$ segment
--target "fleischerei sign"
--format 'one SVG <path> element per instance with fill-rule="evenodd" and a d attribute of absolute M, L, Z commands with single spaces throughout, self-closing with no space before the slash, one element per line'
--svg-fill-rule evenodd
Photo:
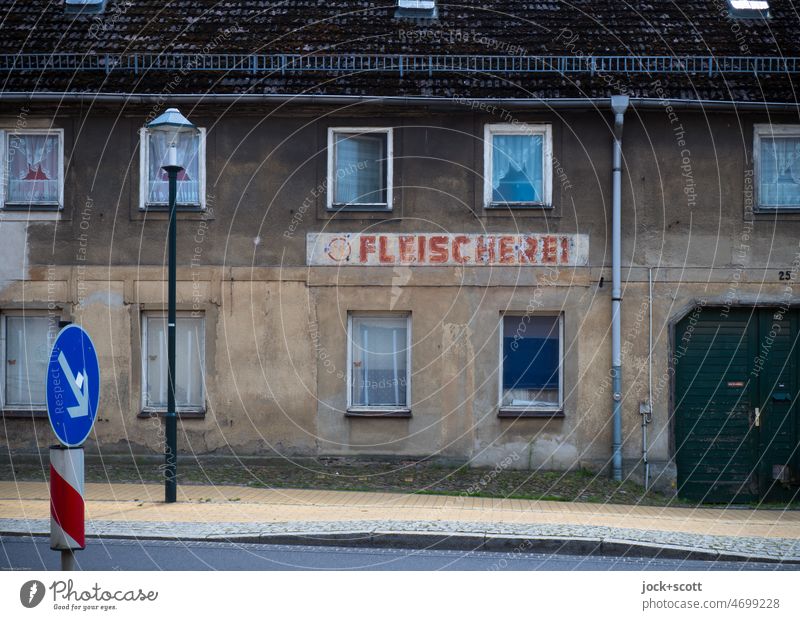
<path fill-rule="evenodd" d="M 307 265 L 312 266 L 384 266 L 407 265 L 430 266 L 581 266 L 588 264 L 589 235 L 573 234 L 528 233 L 445 234 L 430 233 L 307 233 Z"/>

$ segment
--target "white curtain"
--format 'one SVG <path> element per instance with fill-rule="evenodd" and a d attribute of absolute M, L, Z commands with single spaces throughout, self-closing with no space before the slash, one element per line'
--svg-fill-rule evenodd
<path fill-rule="evenodd" d="M 541 202 L 543 194 L 542 179 L 542 135 L 494 135 L 492 145 L 492 172 L 493 202 Z"/>
<path fill-rule="evenodd" d="M 59 172 L 59 137 L 54 135 L 20 134 L 10 133 L 8 144 L 9 176 L 8 202 L 29 203 L 58 202 Z"/>
<path fill-rule="evenodd" d="M 769 206 L 800 206 L 800 138 L 788 137 L 761 138 L 761 161 L 759 186 L 760 203 Z"/>
<path fill-rule="evenodd" d="M 18 406 L 26 408 L 45 405 L 45 379 L 49 353 L 49 323 L 47 317 L 16 317 L 10 316 L 6 318 L 5 384 L 5 406 Z"/>
<path fill-rule="evenodd" d="M 335 145 L 335 183 L 334 202 L 338 204 L 356 204 L 385 203 L 386 135 L 371 135 L 337 134 Z"/>
<path fill-rule="evenodd" d="M 352 403 L 356 406 L 377 406 L 400 407 L 406 406 L 407 348 L 407 319 L 403 317 L 361 317 L 353 319 L 353 347 L 352 356 L 353 368 Z"/>
<path fill-rule="evenodd" d="M 184 205 L 200 205 L 199 166 L 199 136 L 193 136 L 189 134 L 179 134 L 177 145 L 177 162 L 185 168 L 178 173 L 177 196 L 177 204 Z M 148 204 L 168 204 L 168 175 L 161 167 L 166 164 L 167 150 L 167 136 L 162 132 L 153 132 L 149 134 L 148 175 Z"/>
<path fill-rule="evenodd" d="M 200 318 L 178 317 L 176 324 L 176 379 L 175 384 L 176 406 L 184 408 L 202 408 L 204 404 L 203 388 L 204 374 L 204 321 Z M 168 368 L 167 345 L 167 326 L 165 317 L 148 317 L 146 350 L 147 386 L 145 396 L 145 406 L 163 409 L 167 404 Z"/>

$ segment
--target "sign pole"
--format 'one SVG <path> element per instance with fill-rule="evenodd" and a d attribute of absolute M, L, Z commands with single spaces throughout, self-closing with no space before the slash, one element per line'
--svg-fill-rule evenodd
<path fill-rule="evenodd" d="M 50 548 L 61 552 L 61 570 L 74 571 L 75 560 L 74 551 L 85 549 L 84 491 L 84 447 L 67 447 L 59 445 L 50 447 L 50 471 L 51 523 Z"/>
<path fill-rule="evenodd" d="M 50 447 L 50 506 L 51 522 L 50 548 L 61 552 L 61 569 L 67 571 L 75 570 L 75 551 L 85 549 L 84 453 L 83 444 L 93 428 L 99 401 L 100 373 L 96 350 L 88 334 L 79 326 L 69 323 L 56 336 L 50 355 L 46 379 L 46 404 L 51 428 L 61 444 Z"/>

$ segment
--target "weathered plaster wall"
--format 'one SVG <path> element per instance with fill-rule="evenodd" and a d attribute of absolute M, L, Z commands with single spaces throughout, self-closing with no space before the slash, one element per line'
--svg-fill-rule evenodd
<path fill-rule="evenodd" d="M 556 170 L 553 211 L 487 211 L 482 208 L 482 123 L 500 120 L 466 113 L 430 114 L 422 110 L 393 115 L 383 110 L 348 117 L 318 115 L 311 109 L 274 117 L 225 114 L 218 118 L 202 108 L 191 118 L 209 129 L 207 155 L 209 214 L 180 214 L 179 228 L 179 309 L 201 308 L 206 318 L 207 416 L 180 422 L 180 449 L 202 453 L 438 455 L 490 466 L 512 456 L 511 466 L 556 469 L 607 466 L 610 455 L 610 139 L 607 116 L 595 113 L 518 113 L 519 120 L 553 123 Z M 750 213 L 749 149 L 756 115 L 681 113 L 677 121 L 658 111 L 640 116 L 633 110 L 626 119 L 623 197 L 623 429 L 626 470 L 635 474 L 641 450 L 639 403 L 647 398 L 647 267 L 654 268 L 654 405 L 650 456 L 655 473 L 665 470 L 664 485 L 674 478 L 670 449 L 670 327 L 698 298 L 770 304 L 786 298 L 777 272 L 791 267 L 797 256 L 800 218 Z M 100 352 L 104 377 L 102 411 L 90 449 L 157 453 L 161 442 L 159 422 L 141 417 L 140 323 L 142 311 L 164 308 L 165 214 L 138 212 L 137 128 L 143 117 L 135 116 L 99 117 L 68 136 L 67 204 L 60 222 L 1 223 L 4 241 L 0 246 L 0 307 L 45 308 L 53 295 L 66 316 L 89 325 Z M 310 231 L 359 231 L 367 228 L 374 231 L 559 232 L 590 234 L 589 266 L 574 268 L 305 268 L 305 234 Z M 346 328 L 348 311 L 410 311 L 412 318 L 412 417 L 407 419 L 358 419 L 346 417 Z M 524 312 L 531 304 L 537 311 L 564 314 L 564 418 L 504 420 L 497 417 L 500 312 Z M 395 126 L 395 200 L 393 213 L 327 213 L 324 206 L 327 126 Z M 49 444 L 47 422 L 6 418 L 2 441 L 17 451 Z"/>

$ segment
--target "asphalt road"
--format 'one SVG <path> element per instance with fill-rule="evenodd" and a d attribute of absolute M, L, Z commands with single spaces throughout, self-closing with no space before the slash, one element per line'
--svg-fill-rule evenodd
<path fill-rule="evenodd" d="M 796 570 L 800 567 L 763 563 L 684 561 L 680 560 L 558 555 L 518 553 L 296 546 L 203 542 L 144 541 L 110 539 L 90 539 L 86 550 L 76 552 L 76 566 L 85 570 L 415 570 L 633 570 Z M 0 568 L 7 570 L 57 570 L 60 566 L 59 553 L 49 549 L 49 538 L 0 536 Z"/>

